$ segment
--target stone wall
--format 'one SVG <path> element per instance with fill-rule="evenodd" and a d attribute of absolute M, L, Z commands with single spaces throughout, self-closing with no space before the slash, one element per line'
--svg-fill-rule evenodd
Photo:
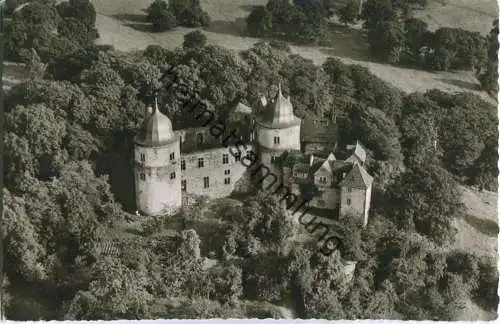
<path fill-rule="evenodd" d="M 247 167 L 230 154 L 229 148 L 222 148 L 212 149 L 183 155 L 181 159 L 185 161 L 185 170 L 182 171 L 182 179 L 186 185 L 186 192 L 194 195 L 207 196 L 211 198 L 220 198 L 228 196 L 234 191 L 240 192 L 244 192 L 250 184 L 247 178 Z M 209 186 L 205 189 L 204 178 L 208 177 Z M 203 159 L 203 167 L 199 167 L 199 159 Z M 227 156 L 227 163 L 224 163 L 224 156 Z M 248 144 L 248 151 L 253 148 Z"/>
<path fill-rule="evenodd" d="M 266 148 L 271 149 L 282 150 L 286 149 L 295 150 L 300 150 L 301 146 L 300 139 L 300 125 L 301 124 L 284 129 L 276 129 L 266 128 L 259 125 L 257 129 L 257 139 L 260 146 Z M 279 143 L 274 143 L 274 138 L 279 136 Z"/>
<path fill-rule="evenodd" d="M 348 217 L 352 216 L 354 217 L 358 217 L 364 222 L 366 217 L 365 216 L 365 202 L 367 194 L 367 190 L 352 188 L 349 192 L 349 188 L 345 187 L 341 187 L 340 208 L 340 217 Z"/>

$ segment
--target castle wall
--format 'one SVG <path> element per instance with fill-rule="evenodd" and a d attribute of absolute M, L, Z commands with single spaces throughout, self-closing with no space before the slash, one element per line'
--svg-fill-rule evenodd
<path fill-rule="evenodd" d="M 182 155 L 181 160 L 184 160 L 186 168 L 182 172 L 182 180 L 186 180 L 186 192 L 194 195 L 207 196 L 211 198 L 221 198 L 230 195 L 233 191 L 240 192 L 245 192 L 249 190 L 251 184 L 248 178 L 247 167 L 233 157 L 228 148 L 224 147 L 187 154 Z M 208 177 L 209 186 L 205 188 L 204 177 Z M 228 158 L 228 164 L 223 164 L 223 158 L 226 154 Z M 198 162 L 201 157 L 203 160 L 203 167 L 198 167 Z M 252 149 L 251 145 L 248 145 L 248 150 Z M 225 179 L 229 179 L 229 183 L 225 183 Z M 242 158 L 246 154 L 242 151 Z"/>
<path fill-rule="evenodd" d="M 259 125 L 257 131 L 257 139 L 259 144 L 264 148 L 282 150 L 288 149 L 293 150 L 300 150 L 301 146 L 300 137 L 300 124 L 298 125 L 283 129 L 273 129 L 264 127 Z M 279 143 L 275 144 L 274 139 L 275 137 L 279 137 Z"/>
<path fill-rule="evenodd" d="M 170 214 L 175 212 L 182 206 L 181 187 L 180 177 L 181 178 L 180 166 L 178 163 L 180 152 L 179 141 L 176 141 L 163 147 L 143 147 L 136 144 L 134 152 L 135 172 L 136 203 L 137 209 L 144 213 L 149 215 L 166 214 Z M 170 153 L 174 153 L 174 160 L 170 160 Z"/>
<path fill-rule="evenodd" d="M 366 223 L 365 210 L 365 201 L 367 194 L 367 190 L 361 189 L 352 188 L 350 193 L 348 187 L 341 187 L 340 208 L 340 217 L 358 217 Z"/>

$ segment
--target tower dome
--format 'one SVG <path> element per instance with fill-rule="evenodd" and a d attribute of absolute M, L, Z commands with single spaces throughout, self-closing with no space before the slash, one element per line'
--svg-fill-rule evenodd
<path fill-rule="evenodd" d="M 268 103 L 265 108 L 264 114 L 259 122 L 263 125 L 270 128 L 286 128 L 297 125 L 301 123 L 300 119 L 294 115 L 293 111 L 293 107 L 291 103 L 289 98 L 285 98 L 282 93 L 281 88 L 281 84 L 279 84 L 278 94 L 274 100 Z"/>
<path fill-rule="evenodd" d="M 173 129 L 171 120 L 165 115 L 161 113 L 158 107 L 157 99 L 155 97 L 155 101 L 152 113 L 150 113 L 147 117 L 145 121 L 139 130 L 136 139 L 136 143 L 145 146 L 159 146 L 170 143 L 176 139 Z"/>

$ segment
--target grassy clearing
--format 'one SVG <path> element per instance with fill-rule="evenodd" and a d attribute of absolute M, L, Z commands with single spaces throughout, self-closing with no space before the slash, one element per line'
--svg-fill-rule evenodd
<path fill-rule="evenodd" d="M 486 191 L 481 192 L 469 187 L 462 187 L 463 191 L 462 196 L 462 201 L 465 205 L 467 209 L 467 215 L 462 219 L 456 219 L 454 225 L 458 230 L 455 245 L 459 249 L 470 252 L 471 251 L 479 255 L 488 255 L 495 258 L 497 257 L 498 239 L 497 193 Z"/>
<path fill-rule="evenodd" d="M 330 43 L 335 45 L 330 47 L 296 46 L 291 46 L 292 52 L 312 60 L 317 64 L 321 64 L 329 56 L 337 57 L 346 63 L 359 64 L 369 68 L 376 76 L 406 92 L 424 91 L 435 88 L 450 92 L 465 91 L 470 91 L 493 103 L 492 99 L 485 93 L 481 91 L 477 91 L 479 83 L 471 72 L 450 72 L 436 73 L 393 66 L 370 62 L 366 44 L 366 36 L 357 28 L 344 28 L 338 27 L 332 27 Z M 179 27 L 172 31 L 161 33 L 151 33 L 148 25 L 144 20 L 145 15 L 144 10 L 149 4 L 150 0 L 118 0 L 112 1 L 92 0 L 98 13 L 97 20 L 97 26 L 101 35 L 99 43 L 113 45 L 117 49 L 123 51 L 142 49 L 151 44 L 156 44 L 171 49 L 182 45 L 184 35 L 193 29 Z M 248 49 L 260 39 L 240 36 L 245 25 L 244 20 L 252 6 L 266 3 L 266 0 L 202 0 L 202 5 L 212 18 L 213 24 L 205 33 L 209 44 L 216 44 L 237 51 Z M 474 20 L 449 20 L 458 23 L 464 22 L 463 27 L 473 30 L 481 29 L 486 31 L 491 28 L 492 19 L 483 18 L 478 21 Z M 484 5 L 484 12 L 497 12 L 485 5 L 493 3 L 493 0 L 476 0 Z M 451 7 L 457 12 L 468 12 L 464 6 L 455 4 Z M 432 9 L 427 9 L 420 14 L 433 13 Z M 432 1 L 429 8 L 436 6 Z"/>
<path fill-rule="evenodd" d="M 461 28 L 472 31 L 477 31 L 484 35 L 488 33 L 491 29 L 493 20 L 498 16 L 498 6 L 497 1 L 493 0 L 430 0 L 428 6 L 423 10 L 419 10 L 415 12 L 415 16 L 427 22 L 431 31 L 443 27 Z"/>

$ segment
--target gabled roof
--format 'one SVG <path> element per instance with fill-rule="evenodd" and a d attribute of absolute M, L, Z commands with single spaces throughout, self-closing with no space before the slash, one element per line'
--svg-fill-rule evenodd
<path fill-rule="evenodd" d="M 291 126 L 299 125 L 301 123 L 301 119 L 294 115 L 293 108 L 289 98 L 285 98 L 282 94 L 281 89 L 281 85 L 279 85 L 278 93 L 274 101 L 267 103 L 262 116 L 258 121 L 261 125 L 271 128 L 287 128 Z"/>
<path fill-rule="evenodd" d="M 369 175 L 367 171 L 363 167 L 355 162 L 351 170 L 340 184 L 341 187 L 347 187 L 361 189 L 367 189 L 373 182 L 373 177 Z"/>
<path fill-rule="evenodd" d="M 317 170 L 315 170 L 315 173 L 322 169 L 327 171 L 330 175 L 332 173 L 332 169 L 331 167 L 330 160 L 326 159 L 328 160 L 324 160 L 323 162 Z"/>
<path fill-rule="evenodd" d="M 358 142 L 357 140 L 355 145 L 347 145 L 346 149 L 348 150 L 352 150 L 352 154 L 355 155 L 363 164 L 366 160 L 366 155 L 367 157 L 366 151 L 362 145 L 359 141 Z"/>
<path fill-rule="evenodd" d="M 137 144 L 145 146 L 159 146 L 170 143 L 178 138 L 174 133 L 171 120 L 165 115 L 161 113 L 158 107 L 157 99 L 155 97 L 155 104 L 154 102 L 153 112 L 149 114 L 139 130 L 135 140 Z"/>

